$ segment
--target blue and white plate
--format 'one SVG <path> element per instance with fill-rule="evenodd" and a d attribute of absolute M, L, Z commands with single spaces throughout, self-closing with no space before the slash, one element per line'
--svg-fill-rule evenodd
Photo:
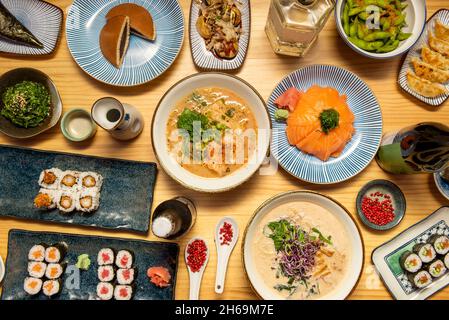
<path fill-rule="evenodd" d="M 1 0 L 2 4 L 44 45 L 44 48 L 37 48 L 4 39 L 0 39 L 0 52 L 11 54 L 26 55 L 44 55 L 51 54 L 55 49 L 60 36 L 63 17 L 63 11 L 58 7 L 44 1 L 36 0 Z"/>
<path fill-rule="evenodd" d="M 335 66 L 323 65 L 311 65 L 293 72 L 281 81 L 274 90 L 268 101 L 268 107 L 273 127 L 271 153 L 285 170 L 297 178 L 307 182 L 319 184 L 329 184 L 341 182 L 350 179 L 366 168 L 373 159 L 379 147 L 382 134 L 382 117 L 380 107 L 375 96 L 368 86 L 356 75 L 344 69 Z M 277 109 L 273 102 L 288 89 L 294 86 L 301 91 L 305 91 L 313 85 L 318 85 L 324 87 L 333 87 L 342 94 L 346 95 L 348 104 L 355 116 L 354 126 L 356 131 L 352 139 L 338 158 L 330 158 L 326 163 L 313 156 L 304 153 L 289 144 L 285 131 L 286 124 L 275 121 L 274 114 Z"/>
<path fill-rule="evenodd" d="M 449 200 L 449 181 L 445 180 L 440 173 L 436 172 L 438 173 L 434 173 L 434 177 L 435 183 L 437 187 L 440 192 L 445 198 Z"/>
<path fill-rule="evenodd" d="M 145 0 L 75 0 L 69 10 L 66 25 L 67 40 L 70 51 L 77 64 L 88 74 L 101 82 L 117 86 L 135 86 L 151 81 L 166 71 L 176 59 L 181 49 L 184 38 L 184 19 L 182 10 L 177 0 L 155 0 L 151 1 Z M 99 45 L 99 35 L 106 22 L 106 14 L 114 7 L 122 3 L 134 3 L 147 9 L 152 16 L 155 24 L 157 36 L 154 42 L 148 41 L 137 36 L 131 35 L 129 47 L 122 65 L 118 70 L 104 58 Z"/>

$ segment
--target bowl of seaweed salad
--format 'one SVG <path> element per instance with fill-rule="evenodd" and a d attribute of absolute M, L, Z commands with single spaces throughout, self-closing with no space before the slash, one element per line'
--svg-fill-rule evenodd
<path fill-rule="evenodd" d="M 60 118 L 62 113 L 62 104 L 60 96 L 55 85 L 49 77 L 44 73 L 38 70 L 30 68 L 20 68 L 11 70 L 0 77 L 0 132 L 12 137 L 21 139 L 33 137 L 51 128 L 56 125 Z"/>

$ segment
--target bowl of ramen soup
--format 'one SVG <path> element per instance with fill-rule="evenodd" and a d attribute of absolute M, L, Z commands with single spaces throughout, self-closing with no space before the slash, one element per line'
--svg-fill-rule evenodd
<path fill-rule="evenodd" d="M 317 300 L 321 299 L 330 300 L 339 300 L 347 298 L 355 287 L 361 275 L 364 257 L 363 242 L 358 228 L 347 210 L 331 198 L 320 194 L 308 191 L 295 191 L 281 194 L 270 199 L 260 206 L 251 219 L 244 233 L 243 246 L 243 258 L 245 270 L 253 288 L 261 298 L 269 300 Z"/>
<path fill-rule="evenodd" d="M 220 73 L 200 73 L 186 78 L 174 85 L 162 98 L 153 117 L 152 132 L 153 148 L 160 164 L 166 173 L 185 187 L 202 192 L 222 192 L 235 188 L 249 179 L 259 169 L 266 157 L 269 148 L 271 125 L 265 102 L 253 87 L 238 77 Z"/>

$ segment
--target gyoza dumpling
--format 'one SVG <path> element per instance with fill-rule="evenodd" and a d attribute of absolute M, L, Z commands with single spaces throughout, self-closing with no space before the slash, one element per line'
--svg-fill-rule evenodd
<path fill-rule="evenodd" d="M 447 41 L 449 42 L 449 26 L 445 25 L 439 20 L 437 20 L 435 26 L 435 33 L 436 37 L 442 40 Z"/>
<path fill-rule="evenodd" d="M 407 70 L 407 76 L 408 86 L 413 90 L 421 95 L 425 97 L 434 98 L 443 94 L 449 93 L 444 86 L 440 84 L 434 83 L 425 79 L 423 79 L 417 76 L 410 70 Z"/>
<path fill-rule="evenodd" d="M 433 34 L 430 34 L 429 37 L 429 46 L 434 50 L 447 57 L 449 57 L 449 42 L 445 41 L 435 37 Z"/>
<path fill-rule="evenodd" d="M 414 67 L 416 75 L 420 77 L 428 80 L 432 82 L 443 83 L 445 83 L 449 81 L 449 72 L 444 70 L 439 69 L 429 64 L 424 62 L 417 58 L 413 58 L 412 63 Z"/>
<path fill-rule="evenodd" d="M 444 57 L 444 56 L 437 52 L 432 50 L 429 47 L 425 46 L 422 49 L 421 54 L 422 60 L 427 63 L 431 65 L 440 69 L 447 70 L 449 70 L 449 59 Z"/>

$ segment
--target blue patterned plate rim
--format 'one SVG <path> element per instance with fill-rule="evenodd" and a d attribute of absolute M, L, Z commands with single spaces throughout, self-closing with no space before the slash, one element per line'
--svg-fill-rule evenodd
<path fill-rule="evenodd" d="M 434 172 L 434 180 L 437 188 L 441 194 L 443 196 L 447 199 L 449 200 L 449 186 L 449 182 L 445 182 L 443 178 L 441 177 L 440 173 L 436 172 L 435 174 Z M 444 183 L 448 185 L 448 189 L 446 191 L 444 188 L 442 184 L 443 183 Z"/>
<path fill-rule="evenodd" d="M 374 93 L 365 81 L 364 81 L 354 73 L 346 69 L 334 65 L 324 64 L 314 64 L 297 69 L 283 78 L 276 86 L 269 98 L 267 104 L 274 130 L 272 136 L 271 152 L 282 168 L 292 176 L 302 181 L 310 183 L 324 185 L 340 183 L 349 180 L 363 171 L 373 160 L 381 143 L 383 126 L 382 111 L 378 101 Z M 314 69 L 329 68 L 345 73 L 352 78 L 353 83 L 359 83 L 367 92 L 367 96 L 375 104 L 371 107 L 375 109 L 377 119 L 374 121 L 379 123 L 379 127 L 372 130 L 372 134 L 378 135 L 375 139 L 375 145 L 370 144 L 373 151 L 369 153 L 369 158 L 364 159 L 364 164 L 357 170 L 338 179 L 331 179 L 319 181 L 302 176 L 297 175 L 293 172 L 288 167 L 279 157 L 278 153 L 273 150 L 276 140 L 286 140 L 285 131 L 285 125 L 282 125 L 283 137 L 276 138 L 276 127 L 280 125 L 274 118 L 274 112 L 277 108 L 274 104 L 275 99 L 279 96 L 275 92 L 281 90 L 286 82 L 294 82 L 289 79 L 294 76 L 306 71 Z M 338 163 L 334 164 L 334 162 L 340 162 L 345 152 L 337 158 L 331 159 L 327 162 L 321 162 L 321 166 L 326 169 L 326 175 L 330 165 L 338 165 Z M 289 145 L 288 151 L 304 155 L 301 151 Z M 305 155 L 309 161 L 316 161 L 312 155 Z M 348 96 L 348 103 L 351 108 L 351 104 L 349 103 L 350 97 L 346 92 L 339 92 Z M 347 150 L 348 146 L 352 144 L 354 140 L 354 135 L 352 139 L 345 148 Z M 345 155 L 347 156 L 353 154 L 353 151 Z M 285 90 L 289 88 L 287 83 Z M 327 74 L 322 79 L 326 79 Z M 321 176 L 324 173 L 320 172 Z M 296 159 L 294 162 L 298 162 Z M 356 120 L 357 123 L 357 115 Z"/>
<path fill-rule="evenodd" d="M 119 81 L 115 80 L 115 82 L 105 80 L 98 76 L 93 75 L 89 71 L 82 67 L 73 51 L 73 43 L 71 46 L 71 39 L 75 36 L 69 31 L 70 27 L 69 26 L 70 16 L 72 13 L 72 6 L 81 0 L 74 0 L 68 12 L 66 22 L 66 40 L 69 51 L 73 59 L 81 69 L 84 72 L 91 77 L 102 83 L 118 87 L 130 87 L 142 85 L 154 80 L 166 72 L 173 64 L 179 56 L 185 39 L 184 30 L 185 21 L 182 8 L 177 0 L 162 0 L 165 1 L 170 1 L 176 3 L 176 9 L 179 10 L 180 22 L 180 27 L 182 28 L 181 37 L 176 49 L 176 53 L 168 64 L 160 70 L 157 71 L 155 76 L 147 76 L 144 80 L 137 82 L 123 83 L 122 75 L 115 74 L 114 78 L 120 78 Z M 112 0 L 121 3 L 136 3 L 138 4 L 147 3 L 147 0 Z M 108 69 L 113 71 L 114 74 L 122 69 L 117 69 L 111 65 L 107 65 Z M 153 13 L 151 13 L 155 24 L 157 19 Z M 136 36 L 131 35 L 129 52 L 132 38 L 139 38 Z M 91 15 L 96 15 L 101 8 L 97 8 L 97 11 Z M 132 77 L 134 78 L 137 72 L 133 72 Z M 103 58 L 101 52 L 96 53 Z M 126 55 L 125 60 L 122 64 L 126 64 Z M 148 63 L 152 59 L 148 59 L 146 63 Z M 155 66 L 151 66 L 152 71 Z M 132 68 L 137 69 L 134 65 Z M 156 33 L 158 32 L 156 28 Z"/>

